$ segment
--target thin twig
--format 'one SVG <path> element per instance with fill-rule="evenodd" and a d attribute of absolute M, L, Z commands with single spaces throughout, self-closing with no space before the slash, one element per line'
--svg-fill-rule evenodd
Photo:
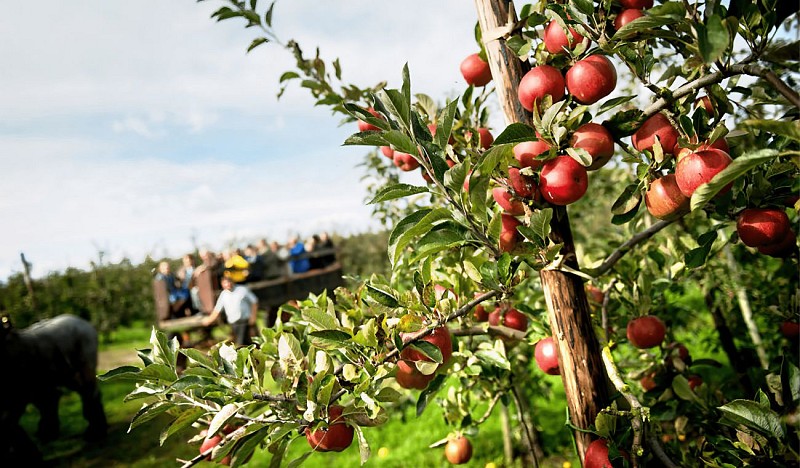
<path fill-rule="evenodd" d="M 598 268 L 583 270 L 596 278 L 601 276 L 607 272 L 629 251 L 638 244 L 650 238 L 658 232 L 673 223 L 676 220 L 662 221 L 658 222 L 641 232 L 636 234 L 617 248 Z"/>
<path fill-rule="evenodd" d="M 522 413 L 522 403 L 520 395 L 519 396 L 517 385 L 512 383 L 511 391 L 515 404 L 519 423 L 522 427 L 528 453 L 533 462 L 533 468 L 539 468 L 539 462 L 534 449 L 533 437 Z"/>

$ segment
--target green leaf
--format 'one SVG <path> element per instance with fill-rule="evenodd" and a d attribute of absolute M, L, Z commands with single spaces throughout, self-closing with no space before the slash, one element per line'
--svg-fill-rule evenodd
<path fill-rule="evenodd" d="M 417 402 L 416 409 L 417 417 L 421 416 L 430 401 L 439 390 L 446 379 L 446 375 L 440 374 L 433 379 L 425 389 L 421 392 Z"/>
<path fill-rule="evenodd" d="M 157 401 L 140 409 L 134 416 L 131 421 L 128 431 L 129 434 L 133 429 L 146 422 L 151 420 L 161 414 L 175 406 L 174 403 L 167 401 Z"/>
<path fill-rule="evenodd" d="M 188 358 L 203 367 L 211 370 L 216 372 L 216 366 L 212 359 L 205 353 L 194 348 L 183 348 L 179 350 L 183 354 Z"/>
<path fill-rule="evenodd" d="M 763 149 L 748 153 L 737 158 L 727 167 L 718 173 L 709 183 L 700 185 L 691 197 L 691 210 L 693 211 L 702 207 L 712 199 L 724 188 L 730 183 L 742 176 L 754 168 L 761 164 L 771 161 L 779 156 L 779 151 L 772 149 Z"/>
<path fill-rule="evenodd" d="M 205 409 L 198 407 L 191 407 L 184 411 L 168 426 L 161 433 L 159 440 L 161 447 L 166 440 L 180 431 L 190 426 L 198 419 L 207 413 Z"/>
<path fill-rule="evenodd" d="M 423 340 L 419 340 L 412 343 L 407 347 L 409 347 L 419 352 L 432 361 L 440 365 L 443 361 L 443 357 L 440 349 L 435 345 L 429 342 Z"/>
<path fill-rule="evenodd" d="M 391 89 L 380 90 L 377 96 L 380 101 L 389 113 L 398 119 L 405 129 L 411 129 L 410 110 L 410 96 L 407 100 L 399 91 Z"/>
<path fill-rule="evenodd" d="M 390 235 L 388 252 L 392 265 L 395 265 L 405 249 L 413 238 L 426 234 L 435 224 L 452 216 L 449 210 L 444 208 L 437 208 L 433 210 L 420 210 L 411 214 L 397 224 Z"/>
<path fill-rule="evenodd" d="M 623 96 L 621 97 L 613 98 L 606 101 L 602 103 L 597 113 L 601 114 L 615 108 L 636 98 L 638 96 Z"/>
<path fill-rule="evenodd" d="M 310 324 L 313 330 L 327 330 L 331 329 L 336 330 L 340 329 L 340 324 L 334 316 L 319 309 L 311 308 L 307 308 L 302 310 L 302 319 Z"/>
<path fill-rule="evenodd" d="M 246 52 L 248 53 L 255 48 L 262 44 L 269 42 L 268 38 L 263 37 L 259 37 L 259 38 L 254 39 L 248 47 Z"/>
<path fill-rule="evenodd" d="M 466 244 L 466 233 L 462 231 L 458 231 L 453 229 L 438 229 L 430 232 L 421 238 L 415 243 L 415 254 L 410 261 L 415 264 L 423 258 L 433 255 L 439 252 L 460 246 Z"/>
<path fill-rule="evenodd" d="M 673 380 L 671 388 L 676 395 L 680 398 L 687 401 L 693 402 L 697 404 L 703 405 L 702 401 L 696 395 L 689 385 L 688 381 L 685 377 L 681 375 L 676 375 Z"/>
<path fill-rule="evenodd" d="M 288 463 L 287 468 L 295 468 L 303 464 L 309 456 L 314 453 L 313 449 L 312 451 L 307 452 L 291 461 Z"/>
<path fill-rule="evenodd" d="M 724 25 L 721 18 L 717 15 L 712 15 L 708 17 L 705 25 L 697 24 L 696 28 L 698 36 L 698 44 L 700 53 L 705 63 L 712 63 L 719 59 L 725 52 L 728 46 L 730 39 L 728 31 Z"/>
<path fill-rule="evenodd" d="M 494 141 L 494 145 L 517 143 L 537 140 L 536 134 L 534 129 L 526 124 L 518 123 L 512 123 L 501 132 Z"/>
<path fill-rule="evenodd" d="M 373 284 L 367 283 L 366 285 L 369 296 L 379 303 L 388 307 L 394 308 L 399 306 L 399 302 L 397 298 L 391 293 L 375 286 Z"/>
<path fill-rule="evenodd" d="M 474 353 L 475 357 L 486 364 L 506 370 L 510 370 L 510 363 L 507 358 L 496 349 L 480 349 Z"/>
<path fill-rule="evenodd" d="M 411 139 L 403 132 L 396 130 L 391 130 L 384 133 L 383 138 L 397 150 L 403 152 L 416 156 L 418 156 L 418 148 Z"/>
<path fill-rule="evenodd" d="M 359 328 L 358 333 L 354 336 L 353 341 L 363 346 L 375 348 L 378 346 L 377 336 L 378 328 L 374 318 L 369 320 Z"/>
<path fill-rule="evenodd" d="M 265 13 L 265 23 L 268 27 L 272 27 L 272 22 L 273 10 L 276 2 L 274 1 L 273 1 Z"/>
<path fill-rule="evenodd" d="M 401 198 L 421 193 L 425 193 L 429 191 L 427 187 L 417 186 L 407 184 L 399 183 L 397 184 L 389 185 L 381 188 L 378 192 L 367 204 L 373 204 Z"/>
<path fill-rule="evenodd" d="M 566 151 L 568 155 L 580 164 L 585 167 L 589 167 L 592 163 L 592 157 L 590 153 L 586 149 L 569 147 Z"/>
<path fill-rule="evenodd" d="M 360 463 L 362 466 L 369 460 L 370 454 L 370 450 L 367 439 L 366 439 L 360 426 L 355 426 L 354 429 L 356 433 L 357 437 L 360 457 Z"/>
<path fill-rule="evenodd" d="M 141 371 L 141 368 L 134 366 L 121 366 L 98 376 L 98 379 L 102 381 L 122 380 L 133 381 L 141 381 L 144 379 L 138 375 Z"/>
<path fill-rule="evenodd" d="M 331 346 L 342 345 L 346 344 L 352 337 L 349 333 L 339 330 L 317 330 L 308 334 L 313 338 L 315 338 L 331 343 L 322 343 L 317 340 L 311 340 L 318 347 L 329 349 Z"/>
<path fill-rule="evenodd" d="M 452 130 L 454 120 L 458 105 L 458 100 L 453 100 L 446 105 L 442 110 L 438 118 L 437 129 L 436 128 L 435 142 L 440 148 L 444 148 L 448 143 Z"/>
<path fill-rule="evenodd" d="M 209 424 L 208 433 L 208 438 L 214 435 L 238 412 L 239 408 L 235 403 L 229 403 L 221 408 L 214 416 Z"/>
<path fill-rule="evenodd" d="M 614 215 L 623 215 L 637 209 L 641 201 L 641 193 L 638 189 L 638 184 L 632 184 L 627 186 L 623 192 L 618 198 L 612 206 L 611 211 Z"/>
<path fill-rule="evenodd" d="M 770 120 L 749 119 L 740 123 L 744 127 L 764 131 L 796 141 L 800 141 L 800 123 L 796 120 Z"/>
<path fill-rule="evenodd" d="M 722 422 L 730 421 L 735 424 L 741 424 L 777 441 L 781 441 L 785 434 L 784 428 L 779 415 L 770 409 L 762 407 L 759 403 L 753 401 L 740 399 L 731 402 L 718 408 L 723 414 Z"/>
<path fill-rule="evenodd" d="M 530 229 L 542 240 L 542 245 L 546 245 L 546 243 L 550 233 L 551 223 L 553 215 L 553 208 L 546 208 L 532 213 L 530 220 Z"/>
<path fill-rule="evenodd" d="M 350 136 L 344 141 L 343 145 L 348 146 L 387 146 L 389 143 L 381 132 L 371 131 L 364 132 L 359 132 Z"/>
<path fill-rule="evenodd" d="M 710 252 L 714 242 L 717 237 L 717 231 L 711 231 L 701 235 L 698 239 L 698 243 L 699 247 L 691 250 L 685 254 L 684 261 L 686 268 L 697 268 L 704 265 Z"/>
<path fill-rule="evenodd" d="M 139 377 L 151 380 L 155 380 L 160 382 L 171 383 L 177 380 L 177 375 L 174 369 L 164 364 L 153 364 L 146 367 L 139 373 Z"/>

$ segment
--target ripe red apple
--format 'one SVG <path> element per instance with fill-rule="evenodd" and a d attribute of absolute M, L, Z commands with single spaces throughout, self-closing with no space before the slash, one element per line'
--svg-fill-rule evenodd
<path fill-rule="evenodd" d="M 673 342 L 668 345 L 669 353 L 672 356 L 676 356 L 682 360 L 685 364 L 691 364 L 691 356 L 689 351 L 687 347 L 681 343 Z"/>
<path fill-rule="evenodd" d="M 780 328 L 781 334 L 788 339 L 793 340 L 797 340 L 800 336 L 800 323 L 787 320 L 781 323 Z"/>
<path fill-rule="evenodd" d="M 647 9 L 652 8 L 654 4 L 654 0 L 620 0 L 620 3 L 623 8 L 628 9 L 634 8 L 639 9 Z"/>
<path fill-rule="evenodd" d="M 509 167 L 509 176 L 508 181 L 517 196 L 524 198 L 538 198 L 539 193 L 537 184 L 532 176 L 524 175 L 520 173 L 520 169 L 515 167 Z"/>
<path fill-rule="evenodd" d="M 559 70 L 549 65 L 540 65 L 533 68 L 524 75 L 519 84 L 518 91 L 518 97 L 522 106 L 529 111 L 532 111 L 534 102 L 541 101 L 545 95 L 551 95 L 553 103 L 563 99 L 565 92 L 565 82 L 564 78 Z"/>
<path fill-rule="evenodd" d="M 669 174 L 653 181 L 645 194 L 645 202 L 647 209 L 651 215 L 659 219 L 665 220 L 672 219 L 690 211 L 690 198 L 686 197 L 680 190 L 677 184 L 676 178 L 674 174 Z"/>
<path fill-rule="evenodd" d="M 388 158 L 393 160 L 394 155 L 395 151 L 389 146 L 381 146 L 380 149 L 383 155 Z"/>
<path fill-rule="evenodd" d="M 626 9 L 620 12 L 614 20 L 614 25 L 616 31 L 620 29 L 631 22 L 645 15 L 641 9 L 630 8 L 632 9 Z"/>
<path fill-rule="evenodd" d="M 434 329 L 432 333 L 421 339 L 438 347 L 442 355 L 443 365 L 447 363 L 452 355 L 452 339 L 451 334 L 447 326 L 442 326 Z M 431 361 L 431 359 L 410 347 L 405 347 L 400 354 L 401 359 L 411 361 Z M 403 332 L 400 337 L 404 337 Z"/>
<path fill-rule="evenodd" d="M 534 140 L 520 143 L 514 146 L 513 150 L 515 157 L 520 164 L 521 167 L 530 167 L 534 169 L 538 169 L 543 165 L 543 161 L 536 159 L 537 156 L 548 151 L 550 149 L 550 145 L 546 142 L 542 140 Z"/>
<path fill-rule="evenodd" d="M 435 377 L 435 373 L 428 375 L 422 374 L 416 367 L 413 361 L 399 360 L 397 363 L 397 371 L 395 377 L 395 379 L 400 386 L 407 389 L 415 389 L 422 390 L 426 388 L 430 382 Z"/>
<path fill-rule="evenodd" d="M 343 407 L 334 405 L 328 408 L 329 422 L 327 428 L 321 428 L 312 432 L 307 427 L 305 431 L 306 438 L 313 450 L 321 452 L 326 452 L 330 451 L 341 452 L 350 446 L 353 440 L 354 433 L 354 429 L 342 419 Z"/>
<path fill-rule="evenodd" d="M 780 242 L 775 244 L 760 246 L 756 249 L 762 254 L 777 258 L 785 258 L 791 256 L 796 250 L 796 235 L 794 230 L 790 229 L 785 238 Z"/>
<path fill-rule="evenodd" d="M 602 125 L 594 123 L 588 123 L 579 127 L 573 134 L 569 144 L 574 148 L 581 148 L 586 150 L 592 157 L 592 164 L 586 169 L 590 171 L 598 169 L 605 165 L 614 154 L 614 144 L 613 137 L 609 131 Z"/>
<path fill-rule="evenodd" d="M 592 284 L 587 284 L 585 287 L 588 299 L 592 302 L 598 304 L 602 304 L 605 298 L 605 293 L 598 287 Z"/>
<path fill-rule="evenodd" d="M 595 54 L 580 60 L 566 72 L 566 86 L 570 94 L 574 96 L 577 101 L 583 104 L 592 104 L 607 96 L 615 89 L 617 81 L 617 74 L 614 65 L 606 56 Z"/>
<path fill-rule="evenodd" d="M 357 125 L 358 123 L 358 128 L 360 132 L 369 131 L 381 131 L 378 127 L 361 120 L 358 120 Z M 367 109 L 368 112 L 377 118 L 384 119 L 374 108 L 371 107 Z"/>
<path fill-rule="evenodd" d="M 544 163 L 540 176 L 540 191 L 545 200 L 555 205 L 567 205 L 580 199 L 586 192 L 588 185 L 588 178 L 586 168 L 569 156 L 559 156 Z"/>
<path fill-rule="evenodd" d="M 658 113 L 648 118 L 636 132 L 632 135 L 631 140 L 634 147 L 639 151 L 652 150 L 655 143 L 655 137 L 658 136 L 663 151 L 667 154 L 672 154 L 675 149 L 679 135 L 677 131 L 671 124 L 668 118 L 662 114 Z"/>
<path fill-rule="evenodd" d="M 394 164 L 400 169 L 407 172 L 417 169 L 420 166 L 418 161 L 410 154 L 398 151 L 394 152 L 393 160 Z"/>
<path fill-rule="evenodd" d="M 506 309 L 504 316 L 500 308 L 497 308 L 489 314 L 489 324 L 493 326 L 505 326 L 523 332 L 527 331 L 528 323 L 528 317 L 513 308 Z"/>
<path fill-rule="evenodd" d="M 643 349 L 655 347 L 661 344 L 664 339 L 666 331 L 665 325 L 661 319 L 655 316 L 648 315 L 636 318 L 630 321 L 627 326 L 627 337 L 632 344 L 639 349 Z"/>
<path fill-rule="evenodd" d="M 702 144 L 695 150 L 687 148 L 683 148 L 678 146 L 675 147 L 674 152 L 678 160 L 679 160 L 695 151 L 703 150 L 707 149 L 714 148 L 718 149 L 730 154 L 730 149 L 725 138 L 720 138 L 709 144 L 708 142 Z"/>
<path fill-rule="evenodd" d="M 742 243 L 750 247 L 756 247 L 768 245 L 774 245 L 783 241 L 791 228 L 791 223 L 785 211 L 781 209 L 773 208 L 748 208 L 741 212 L 737 220 L 737 232 Z"/>
<path fill-rule="evenodd" d="M 597 439 L 590 443 L 585 454 L 583 466 L 585 468 L 612 468 L 613 466 L 609 458 L 609 451 L 606 439 Z"/>
<path fill-rule="evenodd" d="M 699 186 L 712 180 L 714 176 L 731 164 L 732 160 L 726 152 L 716 149 L 710 148 L 703 150 L 696 151 L 678 160 L 675 171 L 677 185 L 681 191 L 685 196 L 690 197 Z M 719 193 L 721 194 L 727 192 L 730 188 L 732 184 L 730 184 Z"/>
<path fill-rule="evenodd" d="M 524 208 L 522 203 L 520 200 L 512 199 L 513 195 L 507 191 L 504 187 L 496 187 L 492 189 L 492 194 L 494 199 L 505 212 L 515 216 L 524 214 Z"/>
<path fill-rule="evenodd" d="M 645 392 L 653 391 L 657 386 L 655 379 L 656 374 L 654 372 L 644 376 L 640 380 L 640 384 Z"/>
<path fill-rule="evenodd" d="M 487 128 L 482 127 L 478 128 L 479 140 L 479 144 L 484 150 L 488 150 L 494 140 L 493 136 Z"/>
<path fill-rule="evenodd" d="M 511 215 L 503 213 L 505 214 L 501 214 L 501 232 L 499 238 L 499 247 L 504 252 L 509 252 L 513 251 L 517 243 L 521 239 L 521 235 L 516 228 L 523 223 Z"/>
<path fill-rule="evenodd" d="M 697 375 L 692 375 L 688 377 L 688 384 L 691 390 L 693 390 L 703 384 L 703 380 L 701 376 Z"/>
<path fill-rule="evenodd" d="M 536 362 L 540 369 L 547 374 L 552 375 L 559 375 L 559 365 L 556 344 L 553 337 L 545 337 L 536 344 L 534 353 Z"/>
<path fill-rule="evenodd" d="M 488 321 L 488 317 L 489 315 L 484 306 L 479 303 L 475 307 L 473 311 L 473 317 L 475 321 L 480 322 L 484 322 Z M 476 292 L 473 297 L 477 297 L 480 296 L 480 293 Z"/>
<path fill-rule="evenodd" d="M 472 453 L 472 446 L 470 442 L 466 437 L 460 436 L 449 440 L 445 448 L 445 456 L 450 463 L 457 465 L 467 463 L 471 459 Z"/>
<path fill-rule="evenodd" d="M 461 73 L 468 85 L 472 85 L 478 87 L 486 86 L 492 79 L 491 71 L 489 64 L 480 58 L 479 54 L 475 53 L 468 56 L 461 62 L 460 67 Z"/>
<path fill-rule="evenodd" d="M 569 27 L 569 37 L 562 28 L 555 20 L 551 20 L 545 28 L 543 37 L 543 41 L 548 52 L 554 54 L 565 53 L 564 48 L 573 49 L 583 40 L 583 36 L 576 32 L 573 28 Z"/>
<path fill-rule="evenodd" d="M 216 446 L 223 440 L 223 436 L 218 434 L 212 437 L 204 439 L 199 449 L 200 453 L 203 453 L 210 449 L 214 448 Z M 223 465 L 230 465 L 232 458 L 229 454 L 217 462 Z M 211 460 L 211 455 L 209 454 L 206 458 L 206 460 Z"/>

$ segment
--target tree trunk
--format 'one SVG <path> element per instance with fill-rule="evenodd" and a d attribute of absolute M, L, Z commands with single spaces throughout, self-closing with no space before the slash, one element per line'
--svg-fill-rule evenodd
<path fill-rule="evenodd" d="M 597 413 L 608 403 L 608 394 L 599 343 L 591 322 L 590 311 L 583 284 L 579 277 L 562 271 L 548 270 L 539 273 L 548 307 L 548 316 L 553 336 L 557 344 L 560 367 L 572 425 L 586 430 L 593 423 Z M 517 20 L 513 4 L 506 0 L 475 0 L 482 35 L 498 98 L 508 124 L 517 122 L 530 123 L 531 114 L 522 107 L 517 97 L 517 89 L 520 80 L 529 67 L 528 61 L 522 62 L 505 44 L 505 37 Z M 551 240 L 565 244 L 560 252 L 568 259 L 563 263 L 577 271 L 578 265 L 568 216 L 565 207 L 554 207 L 554 214 L 551 226 Z M 591 440 L 591 435 L 580 431 L 574 431 L 581 460 Z"/>

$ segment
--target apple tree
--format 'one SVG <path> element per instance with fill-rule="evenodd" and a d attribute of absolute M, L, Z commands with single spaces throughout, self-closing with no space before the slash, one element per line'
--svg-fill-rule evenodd
<path fill-rule="evenodd" d="M 137 381 L 132 397 L 147 400 L 130 427 L 167 412 L 175 419 L 161 434 L 162 441 L 190 426 L 205 429 L 203 449 L 186 467 L 208 457 L 242 465 L 259 447 L 268 450 L 276 467 L 295 438 L 306 439 L 309 450 L 293 466 L 317 451 L 341 451 L 356 441 L 364 463 L 371 455 L 364 433 L 390 419 L 407 391 L 415 394 L 418 414 L 436 400 L 454 434 L 441 440 L 451 463 L 469 460 L 469 439 L 497 406 L 513 409 L 528 464 L 536 467 L 544 456 L 530 404 L 533 393 L 550 391 L 544 373 L 561 375 L 575 448 L 585 466 L 793 465 L 798 462 L 798 278 L 796 238 L 800 96 L 795 92 L 798 62 L 796 10 L 785 2 L 770 0 L 697 1 L 573 0 L 515 5 L 505 0 L 476 0 L 476 51 L 460 67 L 467 85 L 457 99 L 441 101 L 412 92 L 411 71 L 403 66 L 401 88 L 389 89 L 383 83 L 367 88 L 341 82 L 341 63 L 305 55 L 299 43 L 280 40 L 272 21 L 276 4 L 229 0 L 212 15 L 217 20 L 239 19 L 259 32 L 247 51 L 271 42 L 295 55 L 296 67 L 279 77 L 284 86 L 299 85 L 358 129 L 344 144 L 371 147 L 365 160 L 375 214 L 391 229 L 387 249 L 392 275 L 373 276 L 357 286 L 283 307 L 293 318 L 261 332 L 257 345 L 237 348 L 222 342 L 207 353 L 181 348 L 154 332 L 151 349 L 140 353 L 144 366 L 118 368 L 104 377 Z M 507 126 L 494 137 L 487 127 L 490 100 L 498 102 Z M 697 337 L 724 358 L 697 357 L 681 341 Z M 418 184 L 400 182 L 398 171 L 419 173 Z M 177 372 L 177 353 L 188 356 L 188 368 Z"/>

